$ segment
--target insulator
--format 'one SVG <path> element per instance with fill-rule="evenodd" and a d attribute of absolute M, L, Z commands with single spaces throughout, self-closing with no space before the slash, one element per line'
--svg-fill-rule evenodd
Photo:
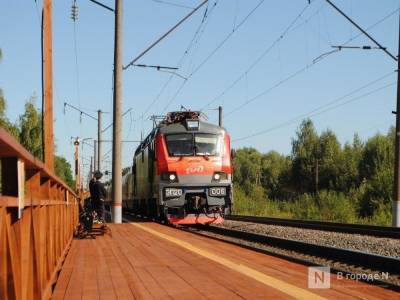
<path fill-rule="evenodd" d="M 72 18 L 74 22 L 75 21 L 78 19 L 78 7 L 75 3 L 75 1 L 71 8 L 71 20 Z"/>

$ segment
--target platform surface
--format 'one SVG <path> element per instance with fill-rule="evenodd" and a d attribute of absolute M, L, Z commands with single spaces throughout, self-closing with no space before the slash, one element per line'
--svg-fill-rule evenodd
<path fill-rule="evenodd" d="M 108 232 L 93 239 L 74 240 L 54 290 L 53 299 L 232 299 L 400 299 L 398 293 L 378 287 L 348 280 L 338 280 L 332 273 L 330 289 L 307 289 L 308 270 L 305 266 L 245 249 L 219 241 L 199 236 L 155 223 L 140 222 L 136 223 L 110 224 Z"/>

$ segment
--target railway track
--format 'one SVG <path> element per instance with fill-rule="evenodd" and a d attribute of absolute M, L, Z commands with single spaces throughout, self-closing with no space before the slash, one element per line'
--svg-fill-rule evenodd
<path fill-rule="evenodd" d="M 288 226 L 292 227 L 310 229 L 336 232 L 357 234 L 364 235 L 369 235 L 379 237 L 400 238 L 400 228 L 389 227 L 385 226 L 380 226 L 356 224 L 348 224 L 331 222 L 317 221 L 312 221 L 288 219 L 266 217 L 246 216 L 235 215 L 225 216 L 226 220 L 238 221 L 261 224 Z"/>
<path fill-rule="evenodd" d="M 303 264 L 329 266 L 334 273 L 350 274 L 378 274 L 379 276 L 384 272 L 388 272 L 388 278 L 370 280 L 366 280 L 366 278 L 357 278 L 360 280 L 395 290 L 400 292 L 400 259 L 392 257 L 384 256 L 360 251 L 309 243 L 297 240 L 276 237 L 255 233 L 215 226 L 185 227 L 182 229 L 192 233 L 210 237 L 219 240 L 260 252 Z"/>

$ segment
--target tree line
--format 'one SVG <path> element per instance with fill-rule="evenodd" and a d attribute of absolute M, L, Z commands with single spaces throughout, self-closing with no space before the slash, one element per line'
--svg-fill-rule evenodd
<path fill-rule="evenodd" d="M 273 215 L 283 215 L 291 217 L 353 222 L 365 222 L 385 224 L 389 224 L 391 217 L 391 206 L 393 187 L 394 149 L 395 128 L 390 128 L 387 134 L 376 134 L 363 142 L 356 133 L 352 141 L 341 145 L 333 131 L 328 129 L 318 134 L 311 120 L 307 119 L 301 123 L 292 141 L 292 147 L 291 154 L 286 156 L 273 151 L 263 154 L 253 148 L 243 148 L 236 151 L 234 167 L 234 178 L 237 212 Z M 254 207 L 260 211 L 252 212 L 248 207 Z"/>

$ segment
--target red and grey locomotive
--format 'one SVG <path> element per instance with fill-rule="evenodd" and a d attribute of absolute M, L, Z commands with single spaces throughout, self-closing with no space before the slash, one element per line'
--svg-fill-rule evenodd
<path fill-rule="evenodd" d="M 165 119 L 158 124 L 136 149 L 133 160 L 132 171 L 123 177 L 123 205 L 138 214 L 165 219 L 171 224 L 200 224 L 221 223 L 225 213 L 230 213 L 232 205 L 232 167 L 231 163 L 230 136 L 224 128 L 201 120 L 199 112 L 174 112 L 168 113 Z"/>

